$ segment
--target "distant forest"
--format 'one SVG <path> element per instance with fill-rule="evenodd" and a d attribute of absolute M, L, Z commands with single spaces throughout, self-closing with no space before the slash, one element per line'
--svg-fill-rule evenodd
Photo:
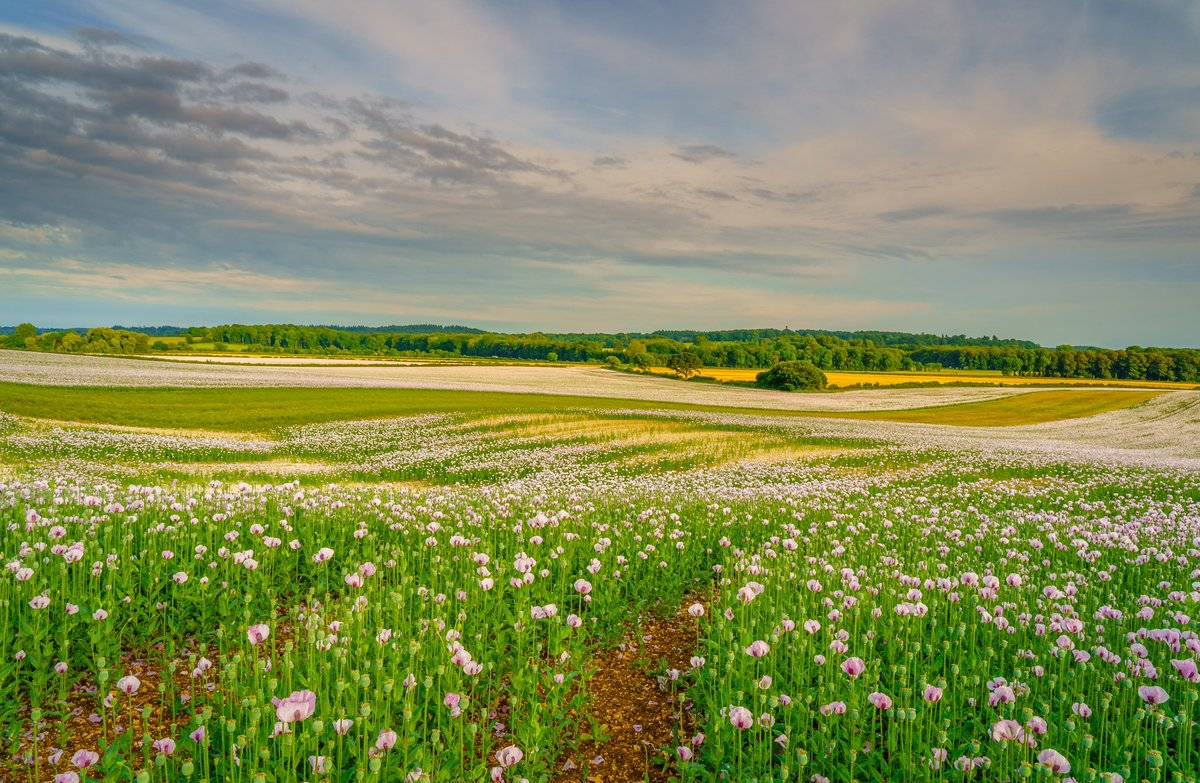
<path fill-rule="evenodd" d="M 228 325 L 209 327 L 150 327 L 47 330 L 26 324 L 0 329 L 8 347 L 32 350 L 91 353 L 149 353 L 195 348 L 289 354 L 389 356 L 423 355 L 573 362 L 596 361 L 635 367 L 664 366 L 678 353 L 693 352 L 706 367 L 761 368 L 792 360 L 809 361 L 821 369 L 872 371 L 953 369 L 997 371 L 1011 375 L 1200 382 L 1200 350 L 1134 346 L 1121 350 L 1074 346 L 1044 347 L 1027 340 L 904 332 L 755 329 L 711 331 L 667 330 L 645 333 L 498 333 L 458 326 L 418 325 L 375 327 L 276 325 Z"/>

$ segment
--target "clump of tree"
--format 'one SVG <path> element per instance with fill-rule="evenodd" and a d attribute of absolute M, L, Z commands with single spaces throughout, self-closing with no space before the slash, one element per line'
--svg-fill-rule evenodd
<path fill-rule="evenodd" d="M 685 380 L 699 372 L 703 365 L 702 361 L 699 355 L 694 351 L 685 349 L 671 356 L 667 362 L 667 367 L 673 371 L 681 378 Z"/>
<path fill-rule="evenodd" d="M 810 362 L 792 360 L 777 363 L 769 369 L 757 375 L 756 385 L 766 388 L 792 392 L 824 389 L 827 384 L 827 379 L 823 372 Z"/>
<path fill-rule="evenodd" d="M 30 349 L 57 352 L 76 353 L 125 354 L 146 353 L 150 348 L 149 337 L 144 334 L 106 328 L 88 329 L 83 335 L 76 331 L 54 332 L 46 332 L 36 337 L 36 345 L 30 344 L 26 346 Z"/>
<path fill-rule="evenodd" d="M 37 349 L 37 329 L 33 324 L 27 323 L 22 323 L 13 328 L 12 332 L 5 338 L 5 343 L 6 347 L 16 349 Z"/>

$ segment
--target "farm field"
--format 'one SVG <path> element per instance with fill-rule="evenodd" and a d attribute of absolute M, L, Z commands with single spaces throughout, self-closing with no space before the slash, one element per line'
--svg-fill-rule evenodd
<path fill-rule="evenodd" d="M 961 384 L 1007 386 L 1053 387 L 1068 386 L 1158 389 L 1196 389 L 1195 384 L 1158 381 L 1100 380 L 1081 378 L 1058 378 L 1015 376 L 1006 376 L 996 372 L 985 372 L 946 370 L 935 372 L 862 372 L 829 370 L 824 372 L 831 388 L 849 388 L 869 386 L 884 387 L 917 384 L 935 384 L 946 385 Z M 762 369 L 706 367 L 700 370 L 699 376 L 722 382 L 754 382 Z M 651 368 L 655 374 L 672 376 L 675 372 L 665 367 Z"/>
<path fill-rule="evenodd" d="M 1191 619 L 1200 611 L 1200 393 L 1057 389 L 955 401 L 890 391 L 912 407 L 825 411 L 684 404 L 593 396 L 434 389 L 271 387 L 99 387 L 90 373 L 61 372 L 58 385 L 0 383 L 0 550 L 6 567 L 0 579 L 0 726 L 4 730 L 0 780 L 291 781 L 582 781 L 1191 780 L 1196 780 L 1200 646 Z"/>

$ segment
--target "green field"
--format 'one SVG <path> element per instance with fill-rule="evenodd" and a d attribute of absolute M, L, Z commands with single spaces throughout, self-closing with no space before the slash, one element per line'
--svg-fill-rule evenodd
<path fill-rule="evenodd" d="M 896 411 L 830 412 L 787 411 L 691 405 L 576 396 L 402 389 L 342 389 L 219 388 L 179 389 L 53 387 L 0 383 L 0 411 L 22 416 L 67 421 L 178 429 L 196 429 L 226 432 L 269 432 L 282 427 L 329 421 L 404 416 L 418 413 L 468 411 L 480 413 L 504 411 L 550 412 L 584 408 L 602 410 L 668 410 L 791 417 L 826 417 L 969 426 L 1009 426 L 1088 416 L 1142 404 L 1159 393 L 1140 391 L 1039 391 L 979 402 Z"/>
<path fill-rule="evenodd" d="M 896 411 L 794 412 L 532 394 L 376 389 L 47 387 L 0 383 L 0 554 L 8 567 L 0 574 L 0 779 L 164 783 L 176 781 L 482 783 L 802 781 L 856 782 L 971 780 L 1078 780 L 1196 780 L 1200 697 L 1190 633 L 1200 484 L 1196 471 L 1092 462 L 1086 440 L 1066 452 L 1030 453 L 1006 425 L 1077 419 L 1158 401 L 1155 391 L 1039 391 L 977 402 Z M 1168 427 L 1186 426 L 1188 397 L 1156 409 Z"/>

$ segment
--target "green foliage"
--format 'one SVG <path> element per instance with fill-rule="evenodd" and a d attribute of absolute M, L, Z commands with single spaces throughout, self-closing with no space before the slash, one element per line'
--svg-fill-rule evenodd
<path fill-rule="evenodd" d="M 11 333 L 7 336 L 6 341 L 7 347 L 18 349 L 23 349 L 27 347 L 29 340 L 36 339 L 37 333 L 37 329 L 33 324 L 27 323 L 22 323 L 15 327 Z"/>
<path fill-rule="evenodd" d="M 667 361 L 666 366 L 685 380 L 699 371 L 703 365 L 701 358 L 696 352 L 690 349 L 685 349 L 671 356 Z"/>
<path fill-rule="evenodd" d="M 421 355 L 577 362 L 604 362 L 610 355 L 638 369 L 670 365 L 672 358 L 687 350 L 699 358 L 700 367 L 759 368 L 790 361 L 808 362 L 823 371 L 889 371 L 953 369 L 1000 372 L 1007 375 L 1200 383 L 1200 349 L 1130 347 L 1122 350 L 1060 346 L 1051 350 L 1028 341 L 989 337 L 945 336 L 891 332 L 839 332 L 818 330 L 756 329 L 707 332 L 685 331 L 608 334 L 501 334 L 460 327 L 425 325 L 389 327 L 234 325 L 186 328 L 186 343 L 220 351 L 233 348 L 267 354 L 394 356 Z M 13 328 L 3 342 L 7 347 L 69 352 L 108 353 L 140 353 L 149 349 L 147 334 L 119 328 L 63 331 L 37 335 L 31 324 Z M 174 327 L 157 327 L 148 332 L 185 331 Z"/>
<path fill-rule="evenodd" d="M 77 331 L 55 332 L 47 332 L 37 337 L 34 346 L 40 350 L 73 353 L 128 354 L 144 353 L 149 350 L 149 337 L 145 334 L 106 328 L 89 329 L 82 337 Z"/>
<path fill-rule="evenodd" d="M 785 361 L 777 364 L 770 369 L 758 374 L 756 383 L 761 387 L 785 391 L 795 391 L 818 390 L 825 388 L 827 380 L 823 372 L 812 363 L 800 361 Z"/>

